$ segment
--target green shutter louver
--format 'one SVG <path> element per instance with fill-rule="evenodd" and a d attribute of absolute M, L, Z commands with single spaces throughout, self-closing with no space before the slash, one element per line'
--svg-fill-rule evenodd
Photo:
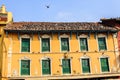
<path fill-rule="evenodd" d="M 107 50 L 105 37 L 102 37 L 98 38 L 98 40 L 99 50 Z"/>
<path fill-rule="evenodd" d="M 50 50 L 50 39 L 48 38 L 42 38 L 42 52 L 49 52 Z"/>
<path fill-rule="evenodd" d="M 47 75 L 51 74 L 51 69 L 50 64 L 50 60 L 42 60 L 42 73 L 43 75 Z"/>
<path fill-rule="evenodd" d="M 88 47 L 87 38 L 80 38 L 80 47 L 81 51 L 88 51 Z"/>
<path fill-rule="evenodd" d="M 82 69 L 83 73 L 90 73 L 90 66 L 89 59 L 82 59 Z"/>
<path fill-rule="evenodd" d="M 109 72 L 109 67 L 108 58 L 101 58 L 100 60 L 101 64 L 101 68 L 102 72 Z"/>
<path fill-rule="evenodd" d="M 62 66 L 63 74 L 70 74 L 71 72 L 70 59 L 62 59 Z"/>
<path fill-rule="evenodd" d="M 28 38 L 22 38 L 21 45 L 21 52 L 30 52 L 30 39 Z"/>
<path fill-rule="evenodd" d="M 30 60 L 21 60 L 21 75 L 30 75 Z"/>
<path fill-rule="evenodd" d="M 67 38 L 61 38 L 61 50 L 64 51 L 69 51 L 69 39 Z"/>

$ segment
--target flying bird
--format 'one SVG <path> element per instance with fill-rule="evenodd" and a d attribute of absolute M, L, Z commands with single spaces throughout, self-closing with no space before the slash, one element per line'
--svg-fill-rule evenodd
<path fill-rule="evenodd" d="M 46 8 L 50 8 L 49 4 L 48 6 L 47 4 Z"/>

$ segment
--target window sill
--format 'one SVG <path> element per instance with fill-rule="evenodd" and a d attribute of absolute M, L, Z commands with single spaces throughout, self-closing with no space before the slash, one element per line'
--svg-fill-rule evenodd
<path fill-rule="evenodd" d="M 68 75 L 73 75 L 70 73 L 66 73 L 64 74 L 62 73 L 63 76 Z"/>
<path fill-rule="evenodd" d="M 30 52 L 21 52 L 19 53 L 28 54 L 32 52 Z"/>
<path fill-rule="evenodd" d="M 88 75 L 93 74 L 91 72 L 89 73 L 80 73 L 83 75 Z"/>
<path fill-rule="evenodd" d="M 78 51 L 81 52 L 90 52 L 88 51 Z"/>
<path fill-rule="evenodd" d="M 60 52 L 65 53 L 69 52 L 71 51 L 62 51 Z"/>
<path fill-rule="evenodd" d="M 107 72 L 100 72 L 103 74 L 112 73 L 109 71 Z"/>
<path fill-rule="evenodd" d="M 47 52 L 40 52 L 43 53 L 52 53 L 49 51 L 45 51 Z"/>
<path fill-rule="evenodd" d="M 99 52 L 106 52 L 108 50 L 99 50 Z"/>
<path fill-rule="evenodd" d="M 22 77 L 30 77 L 32 75 L 19 75 Z"/>
<path fill-rule="evenodd" d="M 51 76 L 51 74 L 45 74 L 47 75 L 43 74 L 41 75 L 44 76 Z"/>

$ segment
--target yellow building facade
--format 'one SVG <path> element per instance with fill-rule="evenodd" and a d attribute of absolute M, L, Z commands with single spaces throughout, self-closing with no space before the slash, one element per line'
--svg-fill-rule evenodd
<path fill-rule="evenodd" d="M 1 80 L 3 76 L 5 77 L 3 73 L 5 72 L 3 71 L 5 64 L 4 66 L 5 59 L 4 61 L 5 57 L 6 54 L 2 54 L 4 53 L 3 50 L 3 46 L 5 45 L 4 38 L 4 28 L 6 25 L 8 23 L 12 21 L 12 13 L 11 12 L 7 12 L 6 9 L 5 5 L 2 5 L 0 8 L 0 80 Z"/>
<path fill-rule="evenodd" d="M 81 80 L 85 80 L 92 79 L 90 80 L 96 79 L 94 80 L 107 79 L 117 79 L 120 75 L 119 67 L 117 64 L 119 63 L 118 59 L 117 59 L 119 55 L 118 51 L 117 36 L 117 29 L 113 27 L 109 26 L 102 25 L 100 22 L 96 23 L 89 22 L 9 22 L 4 28 L 4 41 L 3 50 L 2 61 L 3 61 L 2 65 L 3 65 L 1 69 L 2 69 L 1 74 L 2 74 L 1 79 L 4 80 L 70 80 Z M 12 21 L 12 17 L 11 20 Z"/>

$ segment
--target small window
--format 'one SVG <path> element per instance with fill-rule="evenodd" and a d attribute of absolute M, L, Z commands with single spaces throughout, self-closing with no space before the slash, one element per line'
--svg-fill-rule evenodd
<path fill-rule="evenodd" d="M 87 57 L 86 59 L 82 59 L 82 72 L 85 73 L 90 73 L 90 66 L 89 59 Z"/>
<path fill-rule="evenodd" d="M 80 50 L 83 51 L 88 51 L 88 47 L 87 38 L 80 38 Z"/>
<path fill-rule="evenodd" d="M 102 37 L 98 38 L 99 51 L 103 50 L 107 50 L 106 44 L 106 40 L 105 37 Z"/>
<path fill-rule="evenodd" d="M 102 73 L 103 72 L 109 72 L 109 67 L 108 58 L 100 58 L 101 66 Z"/>
<path fill-rule="evenodd" d="M 22 38 L 21 43 L 21 52 L 30 52 L 30 39 L 28 38 Z"/>
<path fill-rule="evenodd" d="M 50 39 L 48 38 L 42 38 L 42 52 L 50 52 Z"/>
<path fill-rule="evenodd" d="M 61 38 L 61 51 L 69 51 L 69 38 Z"/>
<path fill-rule="evenodd" d="M 30 60 L 21 60 L 21 75 L 30 75 Z"/>
<path fill-rule="evenodd" d="M 49 59 L 47 60 L 42 60 L 42 73 L 43 75 L 47 75 L 51 74 L 51 70 L 50 61 Z"/>
<path fill-rule="evenodd" d="M 62 59 L 62 68 L 63 74 L 70 74 L 71 72 L 70 59 Z"/>

